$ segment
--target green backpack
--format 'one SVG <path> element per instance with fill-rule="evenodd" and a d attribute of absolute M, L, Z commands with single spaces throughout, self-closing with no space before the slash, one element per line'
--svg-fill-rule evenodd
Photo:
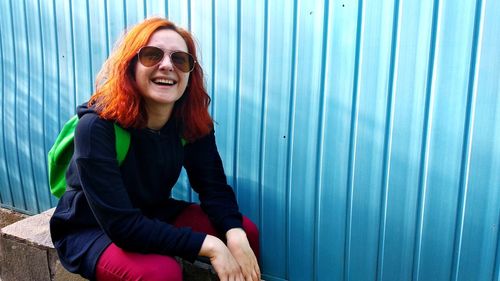
<path fill-rule="evenodd" d="M 65 123 L 54 144 L 48 153 L 48 163 L 49 183 L 51 192 L 55 197 L 59 198 L 64 194 L 67 185 L 66 180 L 66 172 L 72 156 L 74 152 L 74 132 L 79 120 L 78 116 L 75 115 Z M 130 133 L 116 124 L 114 124 L 115 138 L 115 144 L 118 164 L 121 166 L 128 152 L 130 144 Z"/>

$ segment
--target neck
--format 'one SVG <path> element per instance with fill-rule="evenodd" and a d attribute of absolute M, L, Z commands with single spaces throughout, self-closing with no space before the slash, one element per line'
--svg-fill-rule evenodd
<path fill-rule="evenodd" d="M 173 106 L 167 105 L 168 106 L 162 105 L 164 106 L 155 106 L 157 107 L 146 106 L 146 110 L 148 115 L 147 127 L 151 129 L 158 130 L 160 129 L 167 123 L 171 116 L 173 110 Z"/>

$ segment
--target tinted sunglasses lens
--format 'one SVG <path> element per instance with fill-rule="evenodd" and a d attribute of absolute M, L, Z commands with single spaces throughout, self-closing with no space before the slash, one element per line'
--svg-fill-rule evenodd
<path fill-rule="evenodd" d="M 192 71 L 194 67 L 194 58 L 188 53 L 180 51 L 176 51 L 178 52 L 174 52 L 170 55 L 172 63 L 181 71 L 186 73 Z"/>
<path fill-rule="evenodd" d="M 159 48 L 147 46 L 148 47 L 143 47 L 139 52 L 139 59 L 140 63 L 147 67 L 150 67 L 155 65 L 160 62 L 163 58 L 164 54 L 163 50 L 159 49 Z"/>

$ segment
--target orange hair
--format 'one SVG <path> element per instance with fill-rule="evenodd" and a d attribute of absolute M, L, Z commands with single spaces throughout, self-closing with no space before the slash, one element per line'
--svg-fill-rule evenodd
<path fill-rule="evenodd" d="M 188 48 L 188 52 L 197 60 L 195 44 L 191 34 L 187 31 L 176 26 L 173 22 L 160 18 L 150 18 L 134 26 L 131 30 L 127 32 L 104 64 L 96 79 L 96 91 L 92 96 L 88 105 L 95 107 L 101 118 L 114 121 L 126 128 L 142 128 L 146 126 L 147 114 L 142 96 L 137 89 L 134 77 L 134 71 L 137 60 L 137 53 L 140 48 L 146 45 L 154 32 L 160 29 L 170 29 L 176 31 L 184 40 Z M 213 127 L 213 122 L 208 112 L 210 100 L 204 85 L 203 70 L 197 62 L 190 75 L 187 87 L 183 95 L 174 105 L 173 117 L 180 126 L 182 135 L 187 141 L 192 141 L 209 133 Z"/>

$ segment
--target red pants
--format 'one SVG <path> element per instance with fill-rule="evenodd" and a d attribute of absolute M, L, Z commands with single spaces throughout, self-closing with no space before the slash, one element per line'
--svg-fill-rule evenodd
<path fill-rule="evenodd" d="M 156 254 L 146 254 L 127 252 L 118 247 L 113 242 L 103 253 L 99 259 L 96 266 L 96 279 L 107 281 L 138 281 L 142 280 L 151 281 L 182 281 L 182 271 L 179 265 L 173 257 Z M 212 235 L 217 236 L 224 241 L 226 237 L 221 237 L 212 225 L 207 216 L 198 205 L 193 204 L 186 208 L 178 217 L 173 224 L 178 227 L 184 227 L 189 226 L 195 231 L 206 233 Z M 259 255 L 259 243 L 258 230 L 254 223 L 250 221 L 247 217 L 243 217 L 243 227 L 247 235 L 251 247 L 258 259 Z"/>

